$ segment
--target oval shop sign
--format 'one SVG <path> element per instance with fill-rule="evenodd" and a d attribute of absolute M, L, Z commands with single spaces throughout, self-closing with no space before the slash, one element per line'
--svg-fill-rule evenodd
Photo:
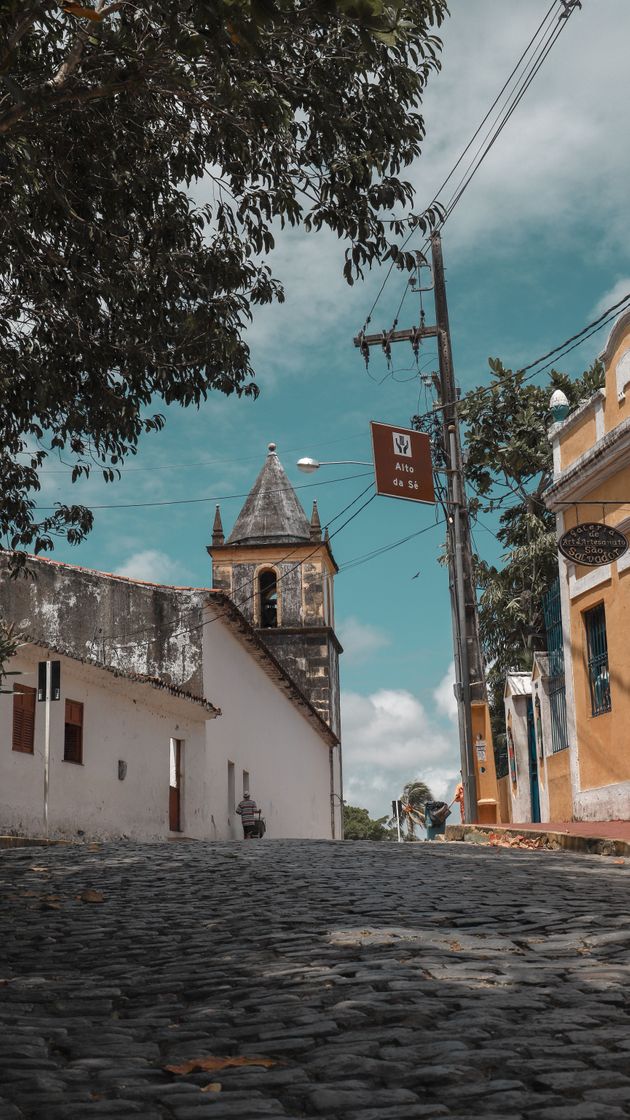
<path fill-rule="evenodd" d="M 563 534 L 558 543 L 559 550 L 565 558 L 577 564 L 589 566 L 597 566 L 609 563 L 620 558 L 628 550 L 628 542 L 624 534 L 613 528 L 599 523 L 587 522 L 573 527 Z"/>

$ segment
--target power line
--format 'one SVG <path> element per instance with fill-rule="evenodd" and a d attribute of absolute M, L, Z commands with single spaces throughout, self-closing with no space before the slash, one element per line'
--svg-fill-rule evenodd
<path fill-rule="evenodd" d="M 330 526 L 341 517 L 373 487 L 375 483 L 371 482 L 358 495 L 332 518 L 328 522 L 326 527 Z M 340 526 L 331 534 L 329 539 L 331 539 L 341 531 L 357 515 L 377 495 L 373 494 L 369 500 L 345 522 Z M 145 634 L 151 633 L 156 629 L 155 625 L 151 625 L 137 630 L 128 632 L 125 637 L 125 641 L 130 638 Z M 293 571 L 318 551 L 321 541 L 318 545 L 304 558 L 288 572 L 283 574 L 278 578 L 278 582 Z M 279 565 L 287 562 L 303 545 L 299 544 L 294 547 L 284 556 L 276 562 Z M 115 633 L 111 633 L 106 635 L 99 634 L 98 639 L 101 642 L 108 642 L 119 635 Z M 256 592 L 245 599 L 234 603 L 238 608 L 251 600 Z M 243 583 L 242 587 L 254 586 L 256 582 L 256 577 Z M 195 613 L 199 608 L 193 608 L 189 611 L 184 613 L 189 615 Z M 223 617 L 227 613 L 224 612 L 216 617 Z M 174 633 L 170 633 L 171 638 L 177 635 Z M 182 613 L 180 622 L 184 616 Z"/>
<path fill-rule="evenodd" d="M 528 68 L 518 87 L 511 95 L 511 99 L 501 112 L 497 121 L 480 146 L 467 168 L 459 184 L 447 205 L 443 225 L 454 209 L 476 173 L 523 98 L 566 25 L 566 20 L 552 27 L 553 28 L 537 49 L 533 59 L 528 64 Z"/>
<path fill-rule="evenodd" d="M 441 230 L 471 181 L 532 83 L 555 43 L 566 26 L 571 15 L 577 5 L 573 4 L 567 9 L 566 5 L 557 22 L 550 21 L 561 0 L 554 0 L 477 129 L 436 192 L 430 205 L 420 215 L 391 220 L 389 224 L 412 222 L 412 228 L 399 247 L 403 250 L 414 235 L 419 222 L 429 216 L 432 211 L 442 209 L 443 215 L 431 226 L 435 230 Z M 450 181 L 518 73 L 534 47 L 533 57 L 527 61 L 524 73 L 500 110 L 493 124 L 476 151 L 454 193 L 445 207 L 440 204 L 439 196 Z M 365 332 L 395 266 L 396 261 L 392 261 L 362 328 Z M 426 239 L 420 250 L 421 254 L 428 244 Z M 545 36 L 541 42 L 534 46 L 541 35 Z"/>
<path fill-rule="evenodd" d="M 392 551 L 425 533 L 445 523 L 443 518 L 422 529 L 370 552 L 354 558 L 340 565 L 339 570 L 340 574 L 355 567 L 357 567 L 391 551 Z"/>
<path fill-rule="evenodd" d="M 454 407 L 459 407 L 462 403 L 482 397 L 521 377 L 525 373 L 529 373 L 529 377 L 524 377 L 522 381 L 527 381 L 541 373 L 567 354 L 585 342 L 596 333 L 630 307 L 630 292 L 605 311 L 596 319 L 563 342 L 529 364 L 515 371 L 510 371 L 490 384 L 470 391 Z M 431 411 L 418 416 L 417 419 L 426 419 L 447 406 L 435 404 Z M 548 358 L 553 358 L 546 365 L 540 366 Z"/>
<path fill-rule="evenodd" d="M 229 610 L 220 612 L 214 616 L 201 622 L 174 632 L 169 632 L 168 637 L 172 639 L 188 633 L 203 629 L 206 625 L 213 623 L 228 615 Z M 365 509 L 376 497 L 375 492 L 349 518 L 330 535 L 330 540 L 339 533 Z M 291 568 L 277 577 L 276 585 L 298 568 L 318 551 L 322 542 L 318 542 L 316 547 Z M 245 599 L 234 600 L 233 604 L 238 610 L 255 597 L 258 591 L 254 591 Z"/>
<path fill-rule="evenodd" d="M 198 498 L 129 503 L 95 504 L 90 503 L 90 510 L 130 509 L 186 505 L 225 501 L 247 497 L 249 492 Z M 268 493 L 281 493 L 291 490 L 324 486 L 357 478 L 367 477 L 368 471 L 363 473 L 331 479 L 320 482 L 299 484 L 294 487 L 286 487 L 268 491 Z M 53 506 L 34 506 L 33 509 L 40 512 L 54 510 L 58 507 L 59 503 Z"/>
<path fill-rule="evenodd" d="M 179 461 L 167 463 L 162 463 L 141 467 L 123 467 L 113 468 L 122 474 L 177 469 L 194 469 L 202 467 L 228 466 L 253 461 L 259 458 L 258 454 L 226 460 L 204 460 L 185 462 Z M 285 448 L 283 454 L 302 450 L 305 442 L 321 447 L 326 447 L 348 442 L 354 439 L 363 438 L 363 432 L 333 440 L 321 441 L 319 439 L 305 440 L 298 446 Z M 68 471 L 80 464 L 68 462 L 65 470 L 43 470 L 37 472 L 41 476 L 62 475 L 67 478 Z M 108 469 L 107 463 L 91 463 L 90 470 Z M 31 451 L 19 451 L 15 455 L 26 456 L 31 456 L 37 453 L 37 449 Z M 47 455 L 51 453 L 49 449 L 42 448 Z"/>

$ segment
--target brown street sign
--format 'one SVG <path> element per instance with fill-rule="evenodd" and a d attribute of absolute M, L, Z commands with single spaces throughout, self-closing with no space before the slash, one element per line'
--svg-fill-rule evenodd
<path fill-rule="evenodd" d="M 430 439 L 425 433 L 376 422 L 371 422 L 376 488 L 376 494 L 425 503 L 435 503 L 430 444 Z"/>
<path fill-rule="evenodd" d="M 587 522 L 573 527 L 563 534 L 558 543 L 559 550 L 565 558 L 577 564 L 588 566 L 597 566 L 610 563 L 620 558 L 628 549 L 628 542 L 624 534 L 612 527 L 599 523 Z"/>

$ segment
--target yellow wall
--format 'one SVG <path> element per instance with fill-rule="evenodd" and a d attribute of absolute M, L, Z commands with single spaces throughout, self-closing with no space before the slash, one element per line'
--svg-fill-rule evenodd
<path fill-rule="evenodd" d="M 486 801 L 494 803 L 478 806 L 477 819 L 478 823 L 496 823 L 499 819 L 499 801 L 490 718 L 488 704 L 474 702 L 471 706 L 473 738 L 473 744 L 480 734 L 486 746 L 485 753 L 485 760 L 480 761 L 474 748 L 475 768 L 478 801 Z"/>
<path fill-rule="evenodd" d="M 549 818 L 551 822 L 570 821 L 573 815 L 572 794 L 570 775 L 570 769 L 569 750 L 566 749 L 546 757 L 546 770 L 549 789 Z"/>
<path fill-rule="evenodd" d="M 627 746 L 627 729 L 630 723 L 630 697 L 627 689 L 630 678 L 630 647 L 627 639 L 630 629 L 630 570 L 618 575 L 614 564 L 612 579 L 573 600 L 571 608 L 571 636 L 580 780 L 580 789 L 589 789 L 630 780 L 630 753 Z M 587 663 L 586 640 L 583 613 L 602 602 L 605 610 L 611 697 L 611 711 L 596 716 L 592 715 Z"/>
<path fill-rule="evenodd" d="M 585 411 L 583 417 L 571 425 L 564 436 L 560 441 L 561 457 L 561 470 L 566 469 L 576 459 L 590 448 L 596 440 L 596 428 L 594 410 L 590 409 Z"/>
<path fill-rule="evenodd" d="M 571 656 L 573 668 L 580 790 L 586 790 L 630 780 L 630 751 L 627 746 L 627 732 L 630 722 L 630 570 L 618 573 L 617 563 L 612 562 L 610 578 L 571 599 L 570 616 Z M 585 493 L 576 479 L 576 496 L 581 504 L 577 507 L 567 506 L 564 515 L 564 529 L 569 529 L 578 522 L 595 521 L 618 527 L 630 514 L 630 462 Z M 593 717 L 589 687 L 584 612 L 602 602 L 605 610 L 611 695 L 611 711 Z M 617 400 L 616 367 L 619 359 L 630 347 L 630 320 L 620 325 L 617 339 L 613 336 L 613 350 L 606 355 L 606 395 L 604 405 L 604 430 L 608 432 L 630 416 L 630 383 L 622 403 Z M 594 409 L 589 409 L 593 423 L 580 423 L 560 438 L 562 468 L 595 443 Z M 560 785 L 565 780 L 560 768 L 569 766 L 562 753 L 547 759 L 553 817 L 560 815 L 567 802 Z M 578 580 L 593 572 L 594 568 L 577 565 L 573 573 Z"/>
<path fill-rule="evenodd" d="M 604 408 L 604 428 L 607 433 L 622 421 L 630 417 L 630 384 L 626 390 L 625 400 L 619 402 L 617 398 L 616 375 L 616 369 L 618 361 L 630 346 L 630 330 L 626 330 L 622 335 L 620 340 L 615 346 L 610 359 L 607 363 L 606 380 L 606 398 Z"/>

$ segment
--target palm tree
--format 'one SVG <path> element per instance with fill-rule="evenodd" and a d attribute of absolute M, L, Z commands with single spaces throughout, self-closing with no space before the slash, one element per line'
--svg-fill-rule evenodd
<path fill-rule="evenodd" d="M 415 826 L 425 828 L 424 806 L 426 802 L 434 800 L 432 793 L 426 783 L 419 779 L 414 779 L 405 783 L 400 799 L 403 809 L 403 823 L 407 822 L 407 840 L 415 840 Z M 392 817 L 386 826 L 389 828 L 396 828 L 396 818 Z"/>

